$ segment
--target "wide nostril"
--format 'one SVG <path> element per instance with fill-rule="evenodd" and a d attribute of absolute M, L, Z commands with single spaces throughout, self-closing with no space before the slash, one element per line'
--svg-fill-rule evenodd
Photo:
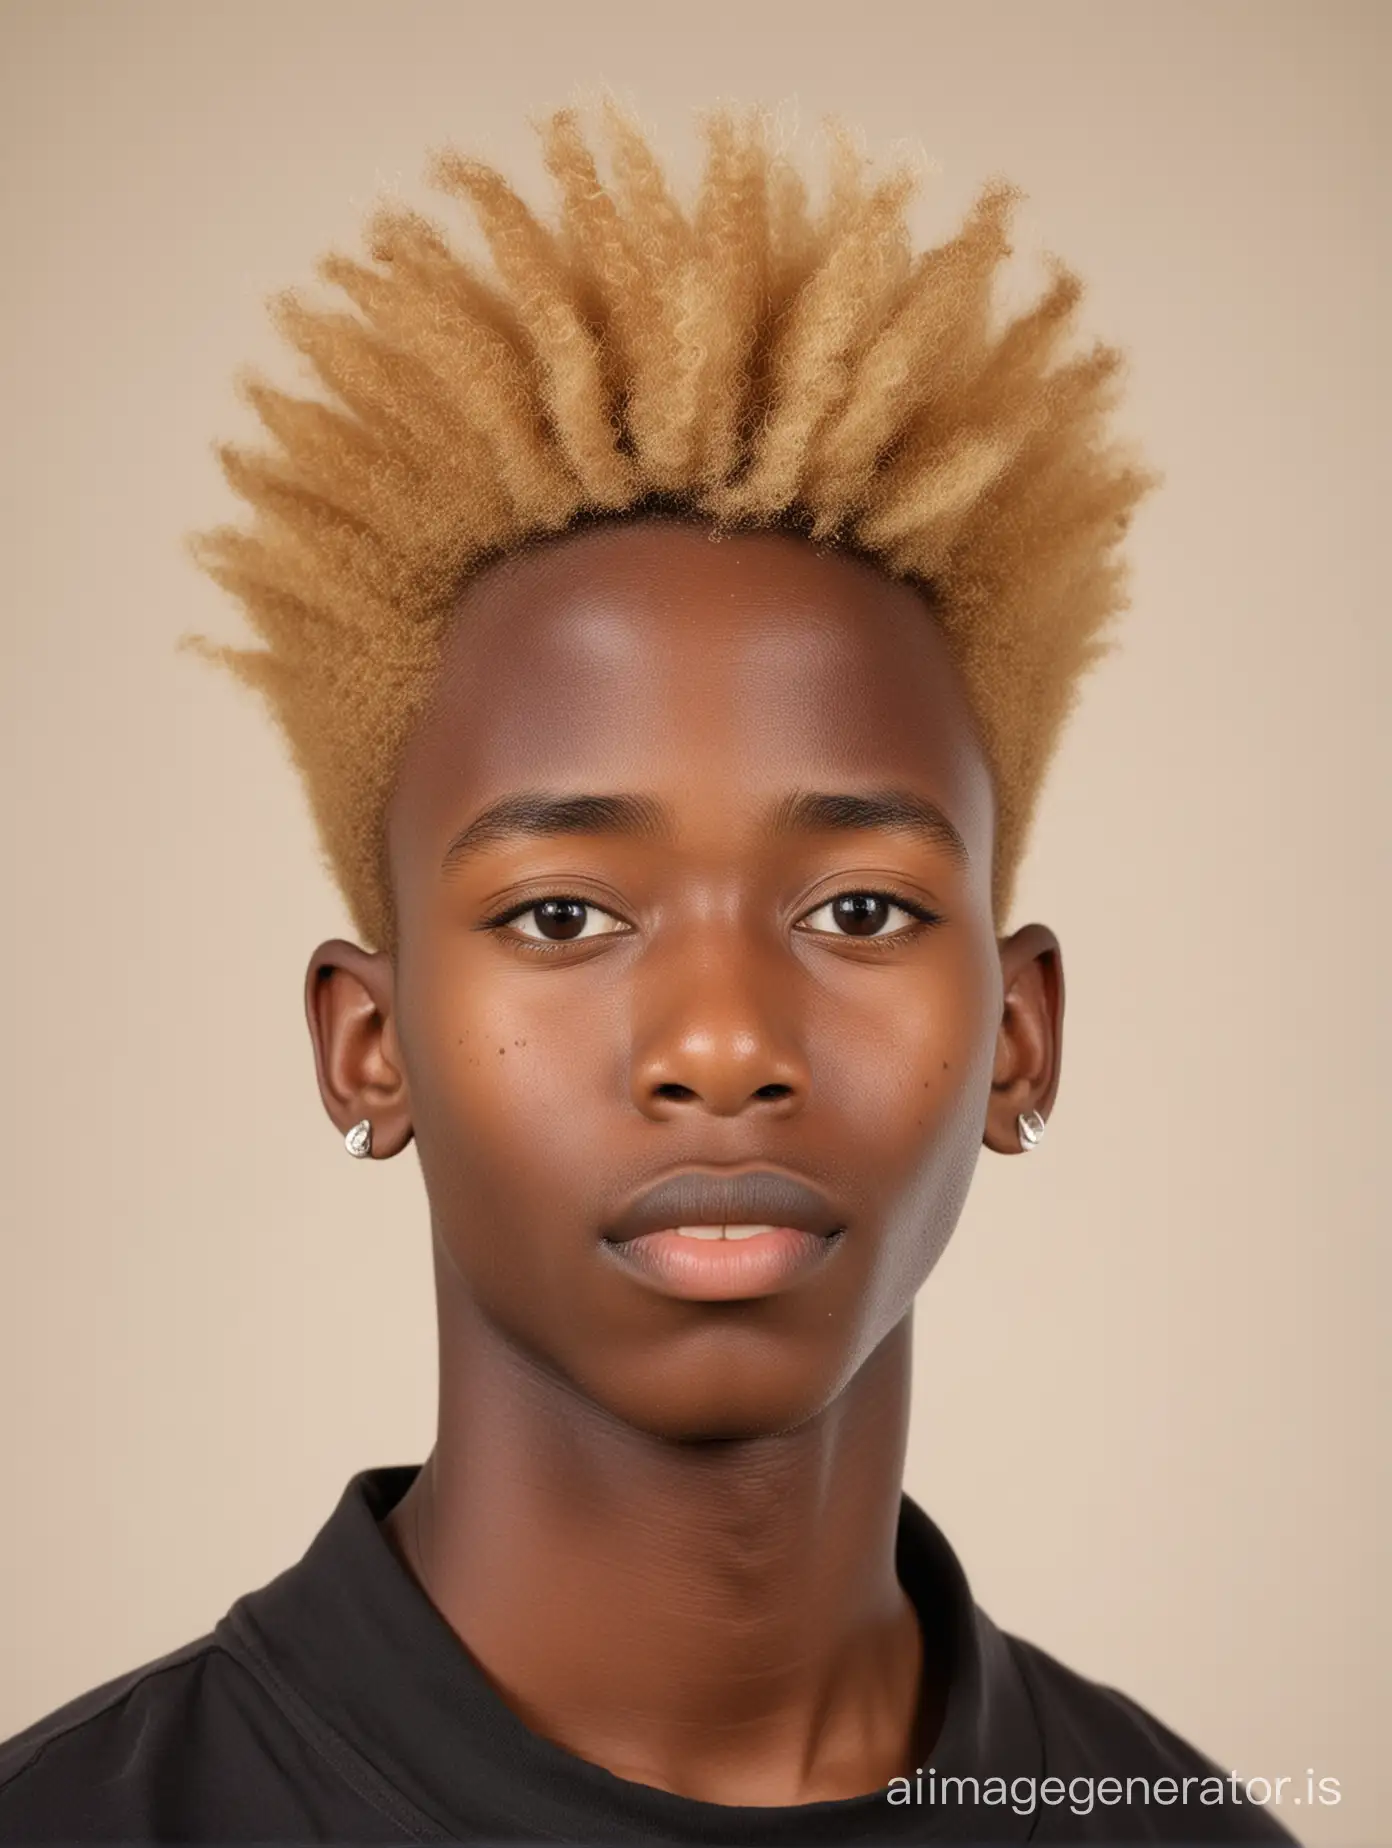
<path fill-rule="evenodd" d="M 655 1087 L 654 1096 L 675 1100 L 689 1100 L 697 1097 L 697 1092 L 691 1088 L 675 1082 L 664 1082 Z M 792 1095 L 792 1087 L 783 1083 L 774 1082 L 758 1087 L 752 1095 L 757 1098 L 765 1099 L 776 1098 L 780 1099 Z"/>

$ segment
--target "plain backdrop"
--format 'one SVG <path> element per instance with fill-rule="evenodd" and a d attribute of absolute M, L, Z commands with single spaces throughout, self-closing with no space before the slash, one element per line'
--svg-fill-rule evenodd
<path fill-rule="evenodd" d="M 604 83 L 634 104 L 681 173 L 695 164 L 694 108 L 715 100 L 785 102 L 807 126 L 837 110 L 887 156 L 907 142 L 940 163 L 915 220 L 923 238 L 946 237 L 991 172 L 1025 186 L 1009 286 L 1032 297 L 1055 249 L 1089 282 L 1081 328 L 1128 347 L 1132 382 L 1120 422 L 1169 478 L 1138 518 L 1125 646 L 1091 681 L 1048 788 L 1012 922 L 1038 917 L 1060 932 L 1069 992 L 1063 1084 L 1046 1145 L 1028 1160 L 983 1159 L 957 1237 L 921 1298 L 909 1487 L 947 1531 L 992 1617 L 1131 1696 L 1243 1775 L 1339 1778 L 1342 1803 L 1282 1815 L 1312 1845 L 1388 1839 L 1387 1130 L 1387 703 L 1389 6 L 1267 0 L 708 0 L 688 9 L 641 0 L 200 0 L 11 0 L 0 9 L 4 750 L 3 1241 L 0 1248 L 0 1736 L 93 1685 L 206 1631 L 234 1598 L 298 1558 L 356 1469 L 423 1458 L 434 1431 L 434 1331 L 426 1217 L 414 1162 L 353 1164 L 319 1108 L 299 994 L 308 951 L 346 926 L 281 747 L 251 697 L 173 648 L 188 628 L 240 637 L 235 608 L 184 559 L 182 533 L 238 513 L 209 442 L 251 430 L 230 381 L 244 359 L 297 381 L 263 308 L 330 244 L 353 249 L 367 207 L 392 191 L 461 222 L 421 181 L 427 148 L 449 140 L 540 182 L 529 118 Z"/>

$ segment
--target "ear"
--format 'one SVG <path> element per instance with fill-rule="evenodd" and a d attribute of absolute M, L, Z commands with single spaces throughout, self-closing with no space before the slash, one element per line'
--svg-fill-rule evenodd
<path fill-rule="evenodd" d="M 365 1118 L 372 1126 L 372 1156 L 385 1158 L 400 1152 L 412 1138 L 409 1092 L 394 1024 L 394 969 L 386 953 L 371 953 L 340 939 L 321 944 L 311 957 L 306 977 L 305 1002 L 320 1092 L 327 1113 L 342 1134 Z"/>
<path fill-rule="evenodd" d="M 1058 1086 L 1064 1004 L 1064 986 L 1060 946 L 1053 932 L 1043 925 L 1029 924 L 999 943 L 1004 995 L 984 1138 L 985 1145 L 998 1153 L 1013 1154 L 1023 1152 L 1017 1122 L 1019 1116 L 1036 1110 L 1047 1120 Z"/>

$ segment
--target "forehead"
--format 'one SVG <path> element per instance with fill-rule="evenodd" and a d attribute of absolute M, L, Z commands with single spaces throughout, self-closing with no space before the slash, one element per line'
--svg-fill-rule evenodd
<path fill-rule="evenodd" d="M 392 808 L 391 833 L 429 841 L 468 818 L 466 811 L 524 787 L 605 793 L 629 788 L 658 795 L 697 827 L 703 810 L 722 816 L 722 826 L 797 787 L 847 789 L 890 781 L 915 785 L 947 809 L 977 860 L 990 835 L 990 781 L 963 684 L 924 597 L 869 564 L 782 533 L 712 535 L 703 527 L 667 521 L 602 526 L 519 555 L 474 580 L 462 598 L 445 648 L 435 699 L 406 752 Z"/>

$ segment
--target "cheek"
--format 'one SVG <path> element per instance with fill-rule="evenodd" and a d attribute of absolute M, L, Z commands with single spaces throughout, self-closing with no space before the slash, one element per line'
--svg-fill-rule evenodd
<path fill-rule="evenodd" d="M 960 1217 L 981 1151 L 995 1052 L 999 1005 L 999 961 L 994 944 L 963 935 L 943 942 L 910 996 L 901 988 L 880 1017 L 874 1042 L 857 1042 L 855 1080 L 841 1106 L 857 1123 L 857 1137 L 867 1171 L 875 1173 L 882 1206 L 882 1236 L 865 1304 L 866 1339 L 873 1344 L 896 1323 L 940 1258 Z"/>
<path fill-rule="evenodd" d="M 598 1120 L 603 1104 L 595 1078 L 596 1025 L 574 1004 L 555 1017 L 560 990 L 541 971 L 508 981 L 474 960 L 452 959 L 422 972 L 402 998 L 401 1046 L 410 1085 L 417 1152 L 438 1231 L 474 1265 L 503 1248 L 519 1274 L 534 1269 L 528 1249 L 535 1244 L 538 1264 L 555 1248 L 558 1215 L 575 1218 L 586 1171 L 603 1139 Z"/>
<path fill-rule="evenodd" d="M 901 1173 L 916 1167 L 920 1158 L 932 1158 L 943 1137 L 972 1124 L 981 1135 L 995 1052 L 999 963 L 993 947 L 966 930 L 943 935 L 911 983 L 889 972 L 877 996 L 861 980 L 848 1009 L 839 1007 L 826 1019 L 826 1039 L 816 1063 L 822 1086 L 833 1091 L 835 1112 L 856 1126 Z"/>

